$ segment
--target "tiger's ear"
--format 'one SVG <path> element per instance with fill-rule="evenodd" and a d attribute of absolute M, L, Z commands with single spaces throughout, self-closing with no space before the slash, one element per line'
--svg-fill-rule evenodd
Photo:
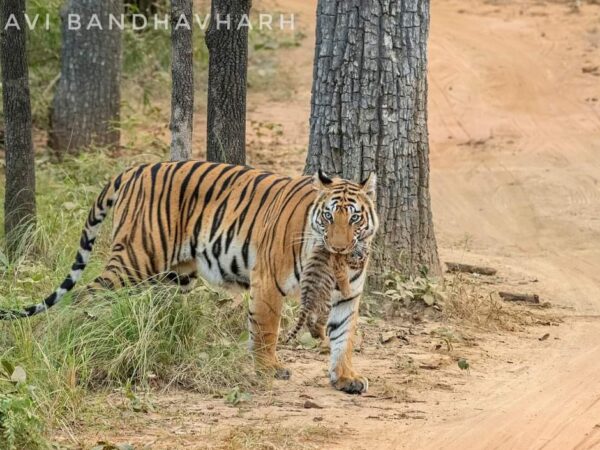
<path fill-rule="evenodd" d="M 313 176 L 313 183 L 317 189 L 321 190 L 325 190 L 328 189 L 333 182 L 333 180 L 326 175 L 320 168 L 317 173 Z"/>
<path fill-rule="evenodd" d="M 371 172 L 365 180 L 360 183 L 361 188 L 364 193 L 373 200 L 376 199 L 377 179 L 375 172 Z"/>

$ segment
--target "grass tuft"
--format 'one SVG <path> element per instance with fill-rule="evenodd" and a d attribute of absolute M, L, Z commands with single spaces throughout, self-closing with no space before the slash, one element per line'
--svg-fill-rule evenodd
<path fill-rule="evenodd" d="M 282 448 L 304 450 L 320 448 L 327 448 L 334 438 L 342 432 L 321 426 L 315 425 L 301 428 L 294 427 L 276 426 L 268 428 L 262 428 L 245 426 L 237 427 L 229 432 L 222 440 L 222 442 L 216 448 L 223 450 L 269 450 Z"/>
<path fill-rule="evenodd" d="M 524 306 L 507 304 L 500 299 L 495 291 L 489 288 L 484 288 L 479 280 L 464 274 L 456 274 L 445 279 L 445 296 L 442 309 L 446 318 L 456 320 L 463 324 L 467 324 L 485 331 L 515 331 L 534 324 L 541 324 L 558 320 L 550 315 L 537 311 L 533 311 Z"/>

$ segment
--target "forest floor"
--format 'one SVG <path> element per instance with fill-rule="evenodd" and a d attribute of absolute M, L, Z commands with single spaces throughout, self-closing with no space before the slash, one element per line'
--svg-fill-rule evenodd
<path fill-rule="evenodd" d="M 88 447 L 96 441 L 129 442 L 139 448 L 378 448 L 437 449 L 466 448 L 587 449 L 600 445 L 600 196 L 600 6 L 583 1 L 578 13 L 566 2 L 533 1 L 433 0 L 431 10 L 429 120 L 431 147 L 431 187 L 435 227 L 442 260 L 490 265 L 499 269 L 499 275 L 486 280 L 471 278 L 467 282 L 480 292 L 506 290 L 535 292 L 554 306 L 548 314 L 510 306 L 481 326 L 457 320 L 443 321 L 434 315 L 403 320 L 363 320 L 355 364 L 371 380 L 370 393 L 356 398 L 331 390 L 326 379 L 326 357 L 314 350 L 285 348 L 280 354 L 294 372 L 291 381 L 275 381 L 269 389 L 236 406 L 195 393 L 174 391 L 152 394 L 152 412 L 135 413 L 123 407 L 120 413 L 61 437 L 63 444 Z M 253 9 L 293 12 L 306 37 L 299 46 L 278 50 L 279 76 L 286 83 L 270 91 L 251 92 L 248 99 L 249 163 L 286 173 L 301 173 L 307 148 L 316 0 L 254 1 Z M 195 148 L 204 148 L 205 117 L 199 113 L 195 128 Z M 468 359 L 471 370 L 461 371 L 455 362 L 460 358 Z M 97 401 L 119 403 L 122 398 L 116 394 Z"/>

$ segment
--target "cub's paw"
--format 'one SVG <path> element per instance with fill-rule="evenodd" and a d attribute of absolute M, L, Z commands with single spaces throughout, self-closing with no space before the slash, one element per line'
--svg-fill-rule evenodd
<path fill-rule="evenodd" d="M 326 339 L 326 330 L 325 326 L 319 325 L 313 325 L 309 324 L 308 328 L 311 335 L 314 339 L 319 339 L 323 340 Z"/>
<path fill-rule="evenodd" d="M 345 393 L 359 395 L 367 392 L 368 388 L 368 379 L 364 377 L 358 375 L 353 377 L 342 377 L 336 381 L 332 383 L 335 389 L 345 392 Z"/>
<path fill-rule="evenodd" d="M 322 354 L 330 354 L 330 342 L 328 337 L 326 337 L 320 342 L 319 347 L 319 353 Z"/>

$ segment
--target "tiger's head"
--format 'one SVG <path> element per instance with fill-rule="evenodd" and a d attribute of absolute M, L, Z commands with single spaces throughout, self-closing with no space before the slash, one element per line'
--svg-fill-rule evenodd
<path fill-rule="evenodd" d="M 320 170 L 313 176 L 313 183 L 318 191 L 318 196 L 311 215 L 311 225 L 314 232 L 322 241 L 326 249 L 332 253 L 347 254 L 368 244 L 377 230 L 379 223 L 375 208 L 376 190 L 376 175 L 372 172 L 368 178 L 361 183 L 355 183 L 347 180 L 336 178 L 330 178 Z"/>

